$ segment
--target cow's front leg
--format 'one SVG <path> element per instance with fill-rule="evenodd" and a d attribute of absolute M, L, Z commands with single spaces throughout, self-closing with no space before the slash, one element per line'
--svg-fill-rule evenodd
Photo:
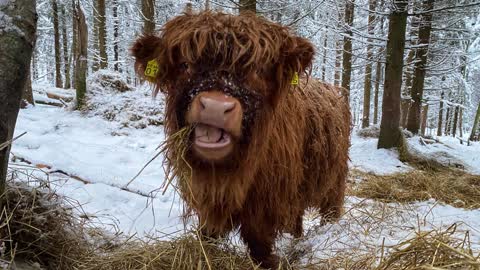
<path fill-rule="evenodd" d="M 271 269 L 278 269 L 279 260 L 278 256 L 277 256 L 272 253 L 275 240 L 275 232 L 273 227 L 263 227 L 258 224 L 254 225 L 248 224 L 242 224 L 240 230 L 241 236 L 243 240 L 247 245 L 250 251 L 250 255 L 255 262 L 261 265 L 262 268 Z"/>

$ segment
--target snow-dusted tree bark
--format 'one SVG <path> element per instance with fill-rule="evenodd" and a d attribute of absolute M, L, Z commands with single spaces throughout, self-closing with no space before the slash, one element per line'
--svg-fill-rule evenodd
<path fill-rule="evenodd" d="M 322 71 L 321 80 L 325 82 L 326 72 L 327 52 L 328 38 L 328 26 L 327 26 L 324 33 L 323 51 L 322 54 Z"/>
<path fill-rule="evenodd" d="M 412 85 L 411 94 L 412 102 L 409 110 L 407 124 L 407 129 L 414 134 L 418 133 L 420 126 L 420 116 L 423 97 L 425 76 L 426 74 L 427 60 L 427 56 L 430 40 L 432 25 L 432 12 L 434 5 L 434 0 L 427 0 L 424 4 L 424 11 L 431 11 L 422 14 L 419 22 L 420 26 L 419 31 L 418 43 L 420 47 L 417 49 L 416 56 L 414 74 Z"/>
<path fill-rule="evenodd" d="M 381 72 L 381 68 L 382 64 L 381 61 L 378 61 L 376 65 L 376 78 L 374 90 L 374 106 L 373 123 L 375 126 L 378 122 L 378 110 L 379 96 L 380 82 L 382 79 Z"/>
<path fill-rule="evenodd" d="M 63 51 L 64 72 L 65 75 L 64 88 L 68 89 L 71 87 L 70 66 L 71 62 L 69 60 L 68 45 L 67 24 L 67 18 L 65 9 L 66 9 L 64 4 L 62 4 L 61 11 L 62 17 L 62 21 Z"/>
<path fill-rule="evenodd" d="M 376 7 L 376 0 L 369 0 L 369 4 L 368 29 L 368 35 L 369 35 L 367 47 L 367 64 L 365 68 L 364 81 L 364 92 L 363 109 L 362 128 L 368 127 L 370 123 L 370 112 L 371 90 L 372 66 L 372 60 L 373 54 L 372 49 L 372 39 L 369 37 L 374 35 L 374 26 L 375 28 L 374 21 L 375 17 L 374 14 Z"/>
<path fill-rule="evenodd" d="M 93 68 L 94 72 L 100 69 L 105 69 L 107 66 L 106 43 L 106 27 L 105 4 L 105 0 L 95 0 L 94 3 L 93 15 L 94 27 L 94 43 L 95 53 L 93 57 L 94 61 Z"/>
<path fill-rule="evenodd" d="M 335 86 L 340 86 L 341 82 L 341 72 L 342 48 L 342 44 L 340 40 L 338 39 L 337 38 L 336 45 L 336 51 L 335 64 L 334 83 Z"/>
<path fill-rule="evenodd" d="M 74 10 L 76 9 L 75 4 L 75 0 L 71 0 L 71 9 L 74 14 L 73 13 L 72 26 L 72 43 L 71 52 L 72 50 L 71 56 L 73 60 L 72 63 L 72 88 L 76 88 L 76 83 L 75 85 L 76 77 L 76 60 L 78 56 L 77 47 L 77 37 L 78 33 L 77 28 L 77 22 Z"/>
<path fill-rule="evenodd" d="M 353 33 L 352 31 L 354 15 L 354 0 L 348 0 L 346 4 L 345 11 L 345 25 L 346 29 L 344 38 L 343 43 L 343 52 L 342 75 L 342 82 L 341 86 L 346 90 L 347 97 L 349 100 L 350 92 L 350 88 L 352 69 L 352 37 Z"/>
<path fill-rule="evenodd" d="M 79 0 L 77 0 L 74 11 L 77 29 L 77 36 L 76 49 L 77 53 L 76 64 L 75 80 L 76 90 L 76 95 L 77 101 L 76 108 L 79 109 L 84 105 L 84 100 L 86 92 L 86 89 L 87 63 L 88 32 L 85 15 L 80 5 Z"/>
<path fill-rule="evenodd" d="M 26 77 L 26 82 L 24 90 L 22 93 L 22 103 L 21 108 L 25 108 L 27 104 L 35 105 L 34 99 L 33 96 L 32 82 L 31 77 L 31 69 L 29 69 L 28 74 Z"/>
<path fill-rule="evenodd" d="M 380 134 L 378 142 L 378 148 L 386 148 L 399 147 L 402 142 L 402 135 L 400 129 L 400 105 L 403 65 L 403 61 L 405 45 L 405 39 L 408 11 L 407 12 L 408 1 L 402 0 L 393 0 L 394 7 L 389 16 L 389 28 L 387 46 L 386 64 L 385 71 L 385 82 L 382 109 L 382 116 L 380 130 Z"/>
<path fill-rule="evenodd" d="M 477 108 L 477 110 L 476 115 L 474 121 L 469 139 L 469 140 L 473 141 L 477 141 L 480 140 L 480 136 L 478 133 L 478 128 L 480 120 L 480 101 Z"/>
<path fill-rule="evenodd" d="M 10 151 L 10 146 L 7 142 L 12 139 L 20 104 L 21 97 L 29 74 L 31 59 L 36 37 L 36 0 L 15 0 L 15 4 L 10 0 L 5 0 L 0 2 L 0 11 L 3 15 L 3 20 L 4 24 L 0 24 L 0 74 L 2 74 L 2 79 L 0 79 L 0 178 L 0 195 L 4 191 Z"/>
<path fill-rule="evenodd" d="M 240 13 L 247 12 L 247 11 L 251 12 L 256 13 L 256 0 L 239 0 L 239 9 Z"/>
<path fill-rule="evenodd" d="M 96 18 L 94 18 L 98 23 L 98 36 L 99 58 L 99 65 L 100 69 L 106 69 L 108 65 L 108 59 L 106 49 L 106 13 L 105 0 L 96 0 L 98 13 Z"/>
<path fill-rule="evenodd" d="M 443 105 L 444 93 L 442 90 L 441 97 L 439 105 L 438 121 L 437 130 L 437 136 L 442 136 L 443 116 Z"/>
<path fill-rule="evenodd" d="M 456 136 L 457 126 L 458 128 L 459 110 L 459 106 L 457 106 L 459 105 L 455 106 L 453 120 L 452 136 L 454 137 Z"/>
<path fill-rule="evenodd" d="M 114 70 L 116 71 L 120 71 L 119 64 L 119 45 L 118 47 L 119 39 L 119 22 L 118 9 L 119 5 L 118 0 L 113 0 L 112 2 L 113 24 L 113 39 L 114 63 Z"/>
<path fill-rule="evenodd" d="M 53 0 L 51 1 L 53 17 L 54 35 L 54 39 L 55 61 L 55 82 L 56 80 L 55 86 L 59 88 L 63 87 L 61 72 L 61 60 L 62 62 L 61 55 L 60 41 L 59 20 L 59 16 L 58 9 L 57 0 Z"/>
<path fill-rule="evenodd" d="M 143 32 L 147 34 L 148 33 L 153 33 L 155 30 L 155 0 L 142 0 L 142 12 L 144 20 Z"/>
<path fill-rule="evenodd" d="M 451 111 L 452 111 L 449 105 L 447 108 L 446 114 L 445 127 L 445 132 L 444 130 L 445 135 L 450 135 L 451 119 L 452 118 L 451 115 Z"/>
<path fill-rule="evenodd" d="M 424 136 L 426 135 L 426 130 L 428 118 L 428 108 L 429 108 L 428 104 L 427 104 L 422 107 L 421 122 L 421 135 Z"/>

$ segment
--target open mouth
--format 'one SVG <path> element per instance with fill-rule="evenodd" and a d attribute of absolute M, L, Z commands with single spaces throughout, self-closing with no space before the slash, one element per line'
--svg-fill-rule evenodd
<path fill-rule="evenodd" d="M 209 125 L 200 123 L 195 126 L 194 137 L 194 144 L 199 147 L 203 148 L 212 149 L 216 149 L 224 147 L 230 144 L 232 140 L 230 134 L 223 129 Z"/>

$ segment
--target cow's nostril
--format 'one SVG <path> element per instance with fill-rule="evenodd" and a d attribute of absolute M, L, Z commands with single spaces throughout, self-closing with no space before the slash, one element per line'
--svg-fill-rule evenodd
<path fill-rule="evenodd" d="M 231 102 L 225 102 L 224 105 L 224 110 L 225 108 L 224 112 L 225 114 L 229 113 L 233 111 L 235 107 L 235 103 Z"/>
<path fill-rule="evenodd" d="M 207 100 L 205 98 L 201 97 L 200 98 L 200 103 L 199 101 L 202 110 L 205 110 L 207 105 Z"/>

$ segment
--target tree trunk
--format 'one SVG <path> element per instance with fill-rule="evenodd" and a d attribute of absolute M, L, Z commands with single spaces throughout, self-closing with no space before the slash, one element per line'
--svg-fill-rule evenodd
<path fill-rule="evenodd" d="M 401 98 L 401 116 L 400 125 L 401 127 L 405 127 L 406 126 L 408 114 L 409 108 L 411 104 L 411 100 L 406 98 Z"/>
<path fill-rule="evenodd" d="M 75 79 L 76 89 L 76 95 L 77 101 L 76 108 L 79 109 L 84 105 L 84 100 L 86 92 L 87 61 L 88 35 L 88 31 L 86 22 L 85 15 L 82 8 L 80 7 L 79 0 L 77 0 L 75 8 L 75 17 L 77 28 L 77 44 L 76 75 Z"/>
<path fill-rule="evenodd" d="M 374 98 L 374 118 L 373 123 L 375 126 L 378 122 L 378 120 L 379 110 L 378 110 L 380 83 L 381 82 L 383 78 L 382 69 L 382 58 L 380 57 L 381 58 L 377 61 L 376 70 L 376 76 Z M 379 16 L 381 17 L 380 22 L 380 36 L 384 36 L 384 27 L 383 29 L 384 21 L 385 16 Z M 384 0 L 380 0 L 380 2 L 377 8 L 378 8 L 380 12 L 381 12 L 384 6 Z M 379 48 L 379 55 L 383 55 L 383 48 Z"/>
<path fill-rule="evenodd" d="M 445 132 L 444 132 L 446 136 L 450 135 L 451 118 L 451 110 L 449 104 L 447 110 L 446 114 L 445 127 Z"/>
<path fill-rule="evenodd" d="M 21 108 L 25 108 L 27 104 L 35 105 L 34 99 L 33 96 L 32 84 L 31 75 L 31 70 L 30 68 L 26 77 L 26 82 L 24 90 L 22 93 L 22 103 Z"/>
<path fill-rule="evenodd" d="M 328 27 L 326 27 L 324 34 L 323 52 L 322 69 L 322 81 L 325 81 L 326 75 L 326 68 L 327 52 L 327 48 L 328 42 L 327 44 L 328 32 Z"/>
<path fill-rule="evenodd" d="M 210 10 L 210 0 L 206 0 L 205 3 L 205 9 L 206 11 Z"/>
<path fill-rule="evenodd" d="M 374 113 L 373 118 L 374 116 L 373 123 L 375 126 L 378 122 L 378 110 L 379 96 L 380 82 L 382 78 L 381 69 L 381 61 L 378 61 L 376 67 L 376 77 L 375 82 L 374 101 Z"/>
<path fill-rule="evenodd" d="M 247 12 L 251 12 L 256 13 L 256 0 L 240 0 L 239 3 L 239 12 L 242 13 Z"/>
<path fill-rule="evenodd" d="M 350 88 L 352 69 L 352 37 L 353 33 L 352 31 L 354 15 L 354 0 L 350 0 L 346 2 L 345 13 L 345 24 L 346 29 L 344 38 L 343 43 L 343 60 L 342 67 L 343 65 L 342 72 L 342 86 L 346 91 L 346 97 L 349 101 L 350 92 Z"/>
<path fill-rule="evenodd" d="M 458 124 L 459 107 L 458 105 L 456 106 L 455 107 L 454 114 L 453 125 L 452 132 L 452 136 L 454 137 L 456 136 L 456 132 Z"/>
<path fill-rule="evenodd" d="M 382 109 L 382 116 L 380 130 L 380 134 L 378 142 L 378 148 L 386 148 L 399 147 L 402 142 L 402 134 L 400 130 L 400 108 L 403 62 L 405 43 L 405 37 L 408 13 L 407 9 L 408 5 L 408 1 L 402 0 L 393 0 L 394 8 L 389 16 L 389 28 L 387 46 L 387 51 L 385 73 L 385 82 Z"/>
<path fill-rule="evenodd" d="M 425 77 L 427 65 L 427 56 L 431 33 L 432 23 L 432 12 L 429 12 L 422 15 L 420 22 L 418 44 L 422 46 L 417 49 L 415 66 L 411 92 L 412 102 L 410 107 L 408 116 L 407 129 L 414 134 L 417 134 L 420 127 L 420 111 L 422 103 L 424 86 Z M 434 0 L 426 0 L 424 6 L 424 10 L 429 11 L 433 10 L 434 4 Z"/>
<path fill-rule="evenodd" d="M 58 88 L 62 88 L 63 86 L 61 74 L 61 57 L 60 38 L 58 9 L 57 0 L 51 0 L 53 16 L 54 32 L 54 39 L 55 61 L 55 82 L 56 80 L 55 86 Z"/>
<path fill-rule="evenodd" d="M 443 118 L 443 105 L 444 93 L 442 90 L 441 96 L 441 100 L 440 100 L 438 120 L 437 131 L 437 136 L 442 136 L 442 132 Z"/>
<path fill-rule="evenodd" d="M 114 22 L 113 23 L 113 29 L 114 33 L 113 34 L 114 38 L 113 42 L 114 60 L 114 70 L 116 71 L 120 71 L 119 64 L 119 49 L 118 45 L 119 41 L 119 26 L 118 5 L 118 0 L 113 0 L 112 6 L 113 5 L 112 9 Z"/>
<path fill-rule="evenodd" d="M 149 34 L 154 32 L 155 30 L 155 0 L 142 0 L 142 12 L 144 19 L 144 24 L 143 31 L 145 34 Z"/>
<path fill-rule="evenodd" d="M 0 12 L 7 21 L 9 25 L 0 25 L 0 74 L 2 74 L 0 81 L 0 144 L 11 140 L 13 136 L 20 104 L 22 93 L 24 91 L 30 67 L 31 59 L 36 37 L 36 21 L 37 17 L 35 8 L 36 4 L 36 0 L 16 0 L 12 6 L 8 0 L 0 5 Z M 4 194 L 10 151 L 10 145 L 0 149 L 0 194 Z"/>
<path fill-rule="evenodd" d="M 421 132 L 422 136 L 425 136 L 426 132 L 426 130 L 428 119 L 428 104 L 426 105 L 424 105 L 422 109 L 422 117 Z"/>
<path fill-rule="evenodd" d="M 336 51 L 335 64 L 334 83 L 335 86 L 340 86 L 341 82 L 341 70 L 342 44 L 340 39 L 337 39 L 336 44 Z"/>
<path fill-rule="evenodd" d="M 369 37 L 375 35 L 374 34 L 374 26 L 375 28 L 374 21 L 375 17 L 374 14 L 376 6 L 376 0 L 369 0 L 369 5 L 368 28 L 368 32 L 369 38 L 367 39 L 368 44 L 367 45 L 367 64 L 365 69 L 364 84 L 364 92 L 363 109 L 362 128 L 368 127 L 370 123 L 370 114 L 371 92 L 372 67 L 372 59 L 373 55 L 372 51 L 373 47 L 371 44 L 373 40 Z"/>
<path fill-rule="evenodd" d="M 480 120 L 480 101 L 478 106 L 476 114 L 472 128 L 471 133 L 469 139 L 469 140 L 473 141 L 477 141 L 480 139 L 480 135 L 477 135 L 478 127 Z"/>
<path fill-rule="evenodd" d="M 106 21 L 105 0 L 97 0 L 98 17 L 94 18 L 98 21 L 98 35 L 99 57 L 99 65 L 100 69 L 106 69 L 108 66 L 108 58 L 106 50 Z"/>
<path fill-rule="evenodd" d="M 75 79 L 76 81 L 76 60 L 78 55 L 77 50 L 77 37 L 78 33 L 77 28 L 77 21 L 75 17 L 75 14 L 73 14 L 72 25 L 72 40 L 71 55 L 71 59 L 73 59 L 72 64 L 72 88 L 76 88 Z M 72 0 L 72 12 L 74 13 L 76 7 L 75 6 L 75 0 Z"/>
<path fill-rule="evenodd" d="M 62 25 L 63 47 L 64 67 L 64 71 L 65 77 L 64 88 L 68 90 L 71 86 L 70 67 L 69 55 L 68 50 L 68 43 L 67 26 L 66 13 L 65 9 L 65 5 L 62 4 L 62 9 L 61 7 L 62 15 Z"/>

